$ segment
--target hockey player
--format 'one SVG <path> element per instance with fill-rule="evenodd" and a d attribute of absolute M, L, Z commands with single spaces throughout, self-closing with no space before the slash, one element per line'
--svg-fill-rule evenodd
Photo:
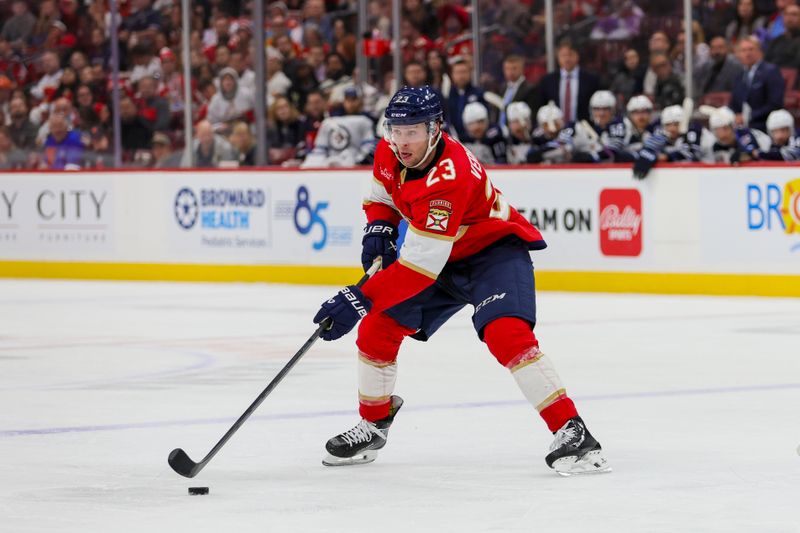
<path fill-rule="evenodd" d="M 302 164 L 302 168 L 319 167 L 340 167 L 371 163 L 372 154 L 376 143 L 374 131 L 375 125 L 372 119 L 362 111 L 363 97 L 359 89 L 355 87 L 348 87 L 344 93 L 343 115 L 329 117 L 324 119 L 316 136 L 314 147 Z"/>
<path fill-rule="evenodd" d="M 520 101 L 511 103 L 507 106 L 505 114 L 508 127 L 507 160 L 509 164 L 523 164 L 527 162 L 527 155 L 531 148 L 532 130 L 531 110 L 527 103 Z"/>
<path fill-rule="evenodd" d="M 461 141 L 477 158 L 482 164 L 506 164 L 506 142 L 502 130 L 496 125 L 490 124 L 487 108 L 481 102 L 472 102 L 465 106 L 462 116 L 462 122 L 467 133 Z"/>
<path fill-rule="evenodd" d="M 702 160 L 701 138 L 703 138 L 703 130 L 695 125 L 688 126 L 686 132 L 682 132 L 682 128 L 687 121 L 683 108 L 677 105 L 665 107 L 661 112 L 660 123 L 655 132 L 645 140 L 643 148 L 637 153 L 633 168 L 633 174 L 636 179 L 644 179 L 648 174 L 657 161 L 668 161 L 672 162 L 685 161 L 698 161 Z"/>
<path fill-rule="evenodd" d="M 574 162 L 612 162 L 623 149 L 623 140 L 625 131 L 623 122 L 615 117 L 616 99 L 610 91 L 602 90 L 594 93 L 590 99 L 591 122 L 585 121 L 580 121 L 566 128 L 567 133 L 572 137 L 572 158 Z"/>
<path fill-rule="evenodd" d="M 703 143 L 709 161 L 719 163 L 736 164 L 760 159 L 761 153 L 768 150 L 771 143 L 768 136 L 760 131 L 736 126 L 734 111 L 726 107 L 721 107 L 712 111 L 709 117 L 709 128 L 714 137 Z"/>
<path fill-rule="evenodd" d="M 564 130 L 564 117 L 562 112 L 552 100 L 547 105 L 540 107 L 537 113 L 537 119 L 538 127 L 533 131 L 532 146 L 528 153 L 527 158 L 527 163 L 565 163 L 571 161 L 572 140 L 571 135 L 573 130 Z"/>
<path fill-rule="evenodd" d="M 388 431 L 404 400 L 393 394 L 397 370 L 396 359 L 404 337 L 425 341 L 467 303 L 474 307 L 472 319 L 477 334 L 500 364 L 509 369 L 525 396 L 538 411 L 555 437 L 545 462 L 562 475 L 610 470 L 597 441 L 592 437 L 567 394 L 550 360 L 541 352 L 532 328 L 536 324 L 534 283 L 529 250 L 542 250 L 546 245 L 540 233 L 508 203 L 490 181 L 482 165 L 468 149 L 441 131 L 442 107 L 438 97 L 427 86 L 416 88 L 404 87 L 394 95 L 385 112 L 385 136 L 376 149 L 371 196 L 364 206 L 367 218 L 361 259 L 366 269 L 380 256 L 384 268 L 361 286 L 347 286 L 322 305 L 313 322 L 333 322 L 321 335 L 326 340 L 336 340 L 349 332 L 361 320 L 356 343 L 358 348 L 360 423 L 327 441 L 325 466 L 369 463 L 386 443 Z M 402 217 L 410 223 L 399 256 L 396 248 L 397 226 Z"/>
<path fill-rule="evenodd" d="M 800 161 L 800 138 L 796 135 L 794 123 L 794 119 L 790 113 L 784 109 L 782 109 L 771 112 L 767 119 L 766 126 L 771 142 L 770 147 L 765 151 L 761 153 L 761 158 L 767 160 Z"/>
<path fill-rule="evenodd" d="M 616 162 L 630 162 L 636 160 L 636 155 L 644 146 L 644 142 L 653 132 L 654 128 L 652 116 L 653 108 L 653 104 L 647 96 L 639 95 L 631 98 L 626 105 L 627 115 L 623 120 L 625 128 L 625 133 L 622 141 L 624 148 L 617 155 Z"/>

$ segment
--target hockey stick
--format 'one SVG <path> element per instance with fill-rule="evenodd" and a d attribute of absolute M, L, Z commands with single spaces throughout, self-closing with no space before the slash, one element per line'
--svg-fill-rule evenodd
<path fill-rule="evenodd" d="M 325 319 L 305 343 L 281 370 L 211 450 L 200 462 L 194 462 L 183 449 L 177 448 L 170 452 L 168 459 L 168 463 L 175 472 L 182 476 L 189 478 L 195 477 L 237 431 L 291 370 L 304 354 L 311 348 L 323 331 L 329 327 L 331 323 L 330 319 Z M 358 282 L 357 286 L 361 286 L 380 269 L 381 261 L 378 257 L 372 266 Z"/>

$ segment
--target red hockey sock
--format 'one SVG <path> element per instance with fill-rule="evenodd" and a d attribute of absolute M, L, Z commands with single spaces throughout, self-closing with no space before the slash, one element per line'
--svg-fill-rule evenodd
<path fill-rule="evenodd" d="M 365 419 L 373 422 L 389 416 L 391 402 L 396 376 L 396 359 L 403 337 L 415 333 L 412 329 L 402 326 L 389 316 L 382 313 L 369 313 L 362 321 L 359 327 L 357 343 L 359 350 L 359 413 Z"/>

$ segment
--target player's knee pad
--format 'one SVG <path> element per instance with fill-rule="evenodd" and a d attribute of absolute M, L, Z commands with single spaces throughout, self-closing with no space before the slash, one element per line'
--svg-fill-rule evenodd
<path fill-rule="evenodd" d="M 522 319 L 515 317 L 502 317 L 489 323 L 484 330 L 484 341 L 499 363 L 510 369 L 518 357 L 534 347 L 538 347 L 538 342 L 529 323 Z"/>

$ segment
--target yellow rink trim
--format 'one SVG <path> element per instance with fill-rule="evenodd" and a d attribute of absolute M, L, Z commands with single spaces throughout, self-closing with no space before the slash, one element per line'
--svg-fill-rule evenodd
<path fill-rule="evenodd" d="M 355 283 L 363 273 L 359 267 L 342 267 L 295 265 L 213 265 L 191 264 L 112 263 L 21 261 L 0 261 L 0 277 L 11 278 L 175 281 L 194 282 L 264 282 L 333 285 L 343 285 Z M 642 273 L 563 271 L 536 271 L 536 285 L 538 290 L 582 292 L 605 292 L 671 294 L 785 296 L 800 297 L 800 275 L 701 274 L 695 273 Z"/>

